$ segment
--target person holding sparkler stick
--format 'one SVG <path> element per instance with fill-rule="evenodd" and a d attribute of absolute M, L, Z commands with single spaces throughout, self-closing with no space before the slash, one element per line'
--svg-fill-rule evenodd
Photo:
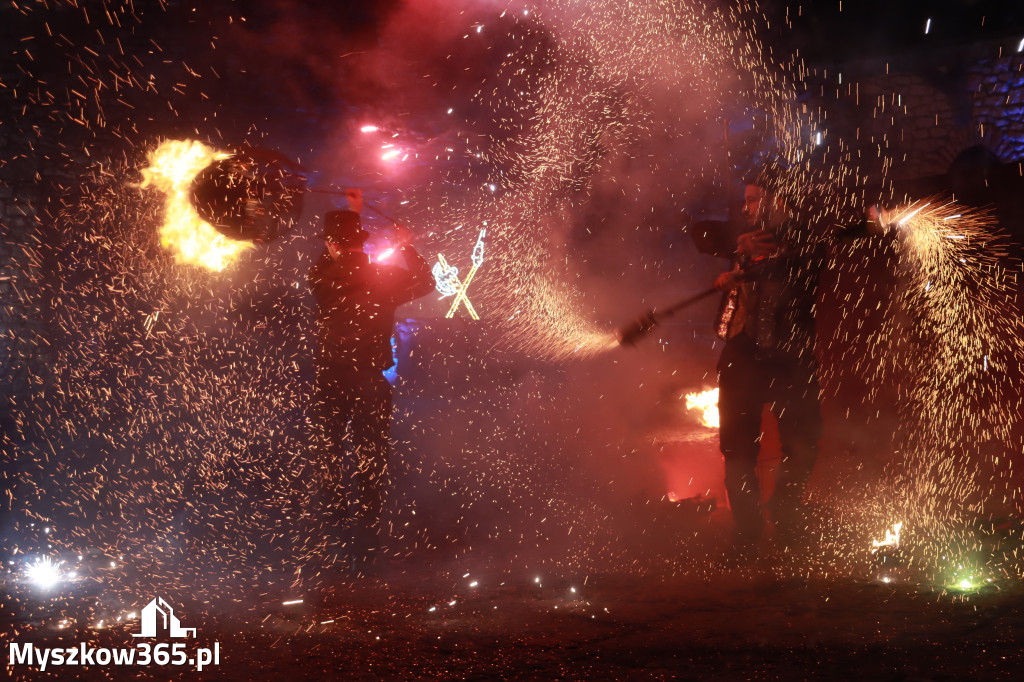
<path fill-rule="evenodd" d="M 774 524 L 779 542 L 785 546 L 802 524 L 804 494 L 818 455 L 818 443 L 823 431 L 815 356 L 815 307 L 819 275 L 827 260 L 823 242 L 809 227 L 798 224 L 796 211 L 784 197 L 785 177 L 779 166 L 764 166 L 747 178 L 742 211 L 748 230 L 733 241 L 722 223 L 717 229 L 705 223 L 689 232 L 700 251 L 732 259 L 732 269 L 718 276 L 713 285 L 724 293 L 715 330 L 725 343 L 717 368 L 719 377 L 720 448 L 725 459 L 725 484 L 735 524 L 734 540 L 728 554 L 731 560 L 744 561 L 754 556 L 765 526 L 756 467 L 760 446 L 762 409 L 767 403 L 777 419 L 783 457 L 774 493 L 768 504 L 770 521 Z M 837 237 L 848 238 L 881 231 L 887 216 L 874 210 L 861 222 L 838 231 Z"/>
<path fill-rule="evenodd" d="M 318 351 L 313 416 L 327 451 L 318 453 L 326 492 L 329 518 L 320 519 L 321 523 L 350 523 L 354 541 L 348 552 L 357 565 L 371 564 L 379 545 L 380 521 L 388 478 L 388 444 L 392 389 L 382 373 L 394 364 L 390 341 L 397 307 L 432 292 L 434 283 L 429 263 L 410 245 L 411 235 L 403 226 L 396 224 L 397 249 L 403 256 L 409 269 L 370 260 L 361 247 L 370 234 L 361 228 L 362 191 L 355 189 L 345 192 L 351 210 L 328 211 L 324 219 L 325 249 L 309 275 L 309 284 L 317 301 Z M 347 499 L 346 491 L 354 482 L 354 499 Z"/>

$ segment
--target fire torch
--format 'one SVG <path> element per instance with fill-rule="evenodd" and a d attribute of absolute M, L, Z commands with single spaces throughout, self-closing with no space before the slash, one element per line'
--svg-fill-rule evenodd
<path fill-rule="evenodd" d="M 190 201 L 199 216 L 227 238 L 240 241 L 268 242 L 286 234 L 296 225 L 302 209 L 302 196 L 305 191 L 306 171 L 279 153 L 254 147 L 245 147 L 219 157 L 197 174 L 191 184 Z"/>
<path fill-rule="evenodd" d="M 244 147 L 223 155 L 212 162 L 197 174 L 191 184 L 189 200 L 199 216 L 226 237 L 233 240 L 265 243 L 285 235 L 295 227 L 302 209 L 303 194 L 316 193 L 344 196 L 346 189 L 307 187 L 308 171 L 277 152 L 253 147 Z M 365 206 L 395 225 L 400 224 L 369 201 Z"/>

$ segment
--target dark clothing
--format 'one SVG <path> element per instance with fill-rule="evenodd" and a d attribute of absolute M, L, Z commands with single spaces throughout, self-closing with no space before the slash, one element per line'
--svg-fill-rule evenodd
<path fill-rule="evenodd" d="M 429 264 L 412 248 L 403 248 L 398 251 L 407 257 L 409 269 L 372 263 L 363 252 L 346 251 L 335 261 L 326 250 L 310 273 L 309 283 L 318 304 L 319 348 L 339 357 L 344 355 L 352 359 L 352 365 L 369 365 L 382 370 L 393 365 L 390 339 L 393 331 L 395 310 L 401 305 L 428 294 L 433 288 L 434 283 Z"/>
<path fill-rule="evenodd" d="M 818 442 L 822 434 L 819 384 L 816 376 L 814 315 L 819 276 L 827 261 L 823 244 L 796 241 L 803 236 L 791 225 L 783 226 L 777 231 L 780 248 L 776 254 L 753 262 L 736 256 L 736 229 L 721 223 L 717 234 L 712 223 L 700 223 L 690 230 L 699 249 L 713 255 L 730 258 L 746 274 L 740 288 L 724 294 L 716 330 L 726 342 L 718 365 L 719 383 L 720 445 L 725 461 L 725 483 L 736 526 L 737 538 L 741 543 L 755 543 L 761 535 L 763 525 L 756 465 L 760 447 L 762 410 L 766 403 L 777 418 L 783 458 L 771 505 L 773 521 L 794 522 L 818 453 Z M 867 231 L 864 223 L 840 231 L 842 235 L 854 236 Z"/>
<path fill-rule="evenodd" d="M 763 524 L 760 502 L 760 488 L 756 473 L 756 465 L 760 448 L 762 411 L 765 404 L 769 405 L 778 422 L 783 458 L 772 501 L 773 521 L 781 515 L 791 514 L 799 505 L 817 457 L 822 425 L 819 399 L 820 389 L 813 366 L 796 360 L 778 351 L 761 351 L 750 335 L 740 333 L 727 341 L 718 365 L 719 381 L 720 448 L 725 460 L 725 483 L 739 539 L 752 544 L 760 537 Z"/>
<path fill-rule="evenodd" d="M 716 330 L 721 338 L 728 339 L 740 334 L 745 334 L 756 341 L 757 348 L 762 352 L 771 349 L 810 366 L 814 364 L 815 321 L 814 311 L 820 274 L 826 263 L 826 254 L 822 246 L 817 244 L 794 244 L 783 241 L 785 233 L 794 231 L 784 227 L 779 229 L 780 248 L 775 255 L 753 259 L 733 255 L 733 265 L 746 273 L 740 286 L 724 295 Z"/>
<path fill-rule="evenodd" d="M 316 400 L 314 416 L 329 454 L 321 457 L 319 464 L 320 485 L 325 488 L 322 503 L 335 518 L 347 512 L 350 493 L 355 495 L 355 508 L 365 519 L 378 520 L 384 504 L 384 494 L 388 479 L 387 461 L 392 389 L 381 371 L 372 367 L 354 370 L 346 357 L 338 363 L 328 355 L 319 358 L 315 390 Z M 354 482 L 356 490 L 350 490 L 349 482 Z"/>
<path fill-rule="evenodd" d="M 326 250 L 311 272 L 309 282 L 318 304 L 319 342 L 313 415 L 326 451 L 320 458 L 320 484 L 326 488 L 323 503 L 329 506 L 327 512 L 346 513 L 351 495 L 345 493 L 354 482 L 355 511 L 365 525 L 374 525 L 379 521 L 387 482 L 388 441 L 392 391 L 382 372 L 393 365 L 391 343 L 395 312 L 400 305 L 429 293 L 434 286 L 429 264 L 412 248 L 401 248 L 410 269 L 371 263 L 364 253 L 346 251 L 335 261 Z"/>

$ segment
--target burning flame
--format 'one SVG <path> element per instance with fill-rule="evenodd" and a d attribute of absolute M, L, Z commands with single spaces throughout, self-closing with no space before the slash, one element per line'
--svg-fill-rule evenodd
<path fill-rule="evenodd" d="M 899 547 L 899 542 L 900 532 L 904 522 L 899 522 L 894 524 L 891 531 L 888 528 L 885 533 L 885 539 L 881 541 L 875 540 L 872 541 L 872 552 L 876 552 L 879 548 L 892 546 Z"/>
<path fill-rule="evenodd" d="M 718 405 L 719 391 L 718 387 L 698 393 L 691 393 L 686 395 L 686 410 L 699 410 L 702 412 L 701 421 L 702 425 L 711 428 L 716 428 L 720 427 Z"/>
<path fill-rule="evenodd" d="M 149 167 L 142 171 L 143 177 L 142 187 L 153 187 L 165 194 L 165 219 L 160 229 L 161 245 L 175 251 L 178 261 L 202 266 L 220 272 L 240 253 L 251 245 L 247 243 L 226 238 L 199 217 L 190 200 L 191 184 L 196 175 L 213 161 L 228 158 L 230 154 L 219 152 L 197 141 L 185 140 L 166 140 L 148 155 Z"/>

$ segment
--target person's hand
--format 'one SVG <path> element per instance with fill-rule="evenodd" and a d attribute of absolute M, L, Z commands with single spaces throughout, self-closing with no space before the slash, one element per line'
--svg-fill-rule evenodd
<path fill-rule="evenodd" d="M 892 211 L 877 205 L 872 205 L 867 211 L 870 224 L 883 233 L 887 231 L 893 227 L 893 220 Z"/>
<path fill-rule="evenodd" d="M 745 233 L 740 235 L 737 242 L 737 252 L 742 255 L 752 258 L 758 258 L 772 255 L 779 249 L 779 245 L 773 233 L 765 229 L 761 229 L 756 231 Z"/>
<path fill-rule="evenodd" d="M 744 272 L 738 268 L 733 270 L 722 273 L 716 279 L 713 286 L 717 289 L 727 291 L 737 288 L 741 284 Z"/>
<path fill-rule="evenodd" d="M 345 190 L 345 196 L 348 202 L 350 210 L 361 213 L 363 206 L 363 198 L 361 189 L 355 188 L 350 188 Z"/>

